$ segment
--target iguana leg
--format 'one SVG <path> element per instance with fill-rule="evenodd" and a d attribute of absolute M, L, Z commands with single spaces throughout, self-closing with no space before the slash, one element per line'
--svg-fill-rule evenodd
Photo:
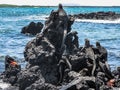
<path fill-rule="evenodd" d="M 93 67 L 92 72 L 92 76 L 94 76 L 94 74 L 96 67 L 96 60 L 94 58 L 93 63 Z"/>
<path fill-rule="evenodd" d="M 68 59 L 66 57 L 66 64 L 70 71 L 72 70 L 72 66 Z"/>
<path fill-rule="evenodd" d="M 64 75 L 65 67 L 64 63 L 61 63 L 59 66 L 59 79 L 58 84 L 62 83 Z"/>

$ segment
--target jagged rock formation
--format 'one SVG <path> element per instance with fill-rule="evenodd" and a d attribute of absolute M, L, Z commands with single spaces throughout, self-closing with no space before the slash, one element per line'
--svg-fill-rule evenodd
<path fill-rule="evenodd" d="M 120 14 L 114 12 L 108 11 L 110 12 L 102 12 L 104 11 L 99 12 L 87 13 L 82 14 L 82 13 L 74 15 L 71 16 L 77 19 L 89 19 L 102 20 L 115 20 L 120 18 Z"/>
<path fill-rule="evenodd" d="M 43 27 L 43 24 L 40 22 L 34 23 L 36 22 L 30 22 L 30 24 L 22 28 L 21 33 L 26 34 L 37 35 L 35 34 L 40 33 Z"/>
<path fill-rule="evenodd" d="M 25 48 L 24 55 L 27 64 L 25 68 L 17 73 L 16 72 L 17 79 L 16 77 L 16 82 L 13 83 L 14 88 L 19 88 L 19 90 L 92 90 L 111 90 L 111 88 L 120 86 L 119 81 L 120 83 L 119 76 L 120 71 L 119 69 L 113 73 L 112 74 L 110 70 L 107 63 L 107 50 L 102 46 L 101 46 L 99 42 L 96 43 L 96 47 L 95 47 L 89 43 L 91 42 L 87 39 L 85 39 L 85 44 L 83 47 L 79 47 L 78 37 L 76 31 L 71 31 L 71 26 L 75 20 L 71 17 L 67 16 L 67 15 L 63 8 L 61 4 L 60 3 L 58 11 L 52 11 L 48 19 L 45 23 L 45 28 L 44 28 L 42 33 L 36 35 L 36 38 L 28 42 Z M 7 74 L 8 73 L 4 74 L 3 72 L 3 76 Z"/>

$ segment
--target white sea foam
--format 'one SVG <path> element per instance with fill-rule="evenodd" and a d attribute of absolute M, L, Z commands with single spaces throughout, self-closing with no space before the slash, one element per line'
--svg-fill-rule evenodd
<path fill-rule="evenodd" d="M 49 16 L 47 15 L 31 15 L 29 16 L 24 16 L 18 17 L 14 19 L 10 17 L 11 18 L 5 18 L 1 20 L 3 21 L 15 21 L 28 20 L 47 20 L 45 19 Z M 79 22 L 85 22 L 98 23 L 107 23 L 120 24 L 120 19 L 114 20 L 100 20 L 86 19 L 77 19 L 74 21 Z"/>
<path fill-rule="evenodd" d="M 2 21 L 14 21 L 17 22 L 15 21 L 28 20 L 47 20 L 45 19 L 49 16 L 45 15 L 31 15 L 29 16 L 24 16 L 13 18 L 15 17 L 10 17 L 2 18 Z"/>
<path fill-rule="evenodd" d="M 3 90 L 4 90 L 10 86 L 12 86 L 10 84 L 6 83 L 1 80 L 0 81 L 0 88 Z"/>
<path fill-rule="evenodd" d="M 24 18 L 22 19 L 33 20 L 47 20 L 45 19 L 49 16 L 45 15 L 39 15 L 41 16 L 37 15 L 30 15 L 32 16 L 27 16 Z"/>
<path fill-rule="evenodd" d="M 111 23 L 120 24 L 120 19 L 114 20 L 100 20 L 86 19 L 77 19 L 74 21 L 79 22 L 85 22 L 98 23 Z M 26 19 L 31 20 L 47 20 L 45 19 L 49 16 L 47 15 L 39 15 L 41 16 L 37 15 L 31 15 L 33 16 L 26 17 Z"/>
<path fill-rule="evenodd" d="M 99 20 L 87 19 L 77 19 L 74 21 L 79 22 L 85 22 L 98 23 L 111 23 L 120 24 L 120 19 L 114 20 Z"/>
<path fill-rule="evenodd" d="M 109 54 L 111 55 L 113 55 L 117 58 L 120 58 L 120 53 L 119 49 L 115 48 L 117 49 L 112 50 L 114 49 L 109 50 Z"/>

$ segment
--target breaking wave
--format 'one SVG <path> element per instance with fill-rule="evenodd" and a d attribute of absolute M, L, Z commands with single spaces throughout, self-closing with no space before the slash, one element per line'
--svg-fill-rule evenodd
<path fill-rule="evenodd" d="M 15 17 L 8 17 L 2 18 L 2 21 L 16 21 L 14 22 L 18 21 L 29 20 L 33 21 L 38 20 L 47 20 L 45 19 L 49 16 L 45 15 L 32 15 L 28 16 L 24 16 L 20 17 L 13 18 Z"/>
<path fill-rule="evenodd" d="M 85 22 L 98 23 L 107 23 L 120 24 L 120 19 L 114 20 L 99 20 L 87 19 L 77 19 L 74 21 L 79 22 Z"/>
<path fill-rule="evenodd" d="M 5 90 L 12 85 L 9 85 L 11 84 L 6 83 L 1 80 L 0 81 L 0 89 Z"/>

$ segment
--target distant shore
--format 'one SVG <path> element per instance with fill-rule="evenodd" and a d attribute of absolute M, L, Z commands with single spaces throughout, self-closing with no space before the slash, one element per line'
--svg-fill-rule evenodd
<path fill-rule="evenodd" d="M 33 5 L 18 5 L 6 4 L 0 4 L 0 7 L 58 7 L 56 6 L 45 6 Z M 113 7 L 111 8 L 116 7 L 120 7 L 120 6 L 84 6 L 74 5 L 76 6 L 72 5 L 74 6 L 68 5 L 63 6 L 66 7 Z"/>

